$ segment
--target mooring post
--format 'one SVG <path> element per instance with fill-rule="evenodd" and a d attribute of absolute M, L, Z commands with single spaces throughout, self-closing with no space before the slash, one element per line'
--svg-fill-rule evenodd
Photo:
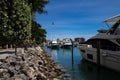
<path fill-rule="evenodd" d="M 73 47 L 74 49 L 73 42 L 72 40 L 72 65 L 74 65 L 74 50 Z"/>
<path fill-rule="evenodd" d="M 99 80 L 100 72 L 100 41 L 97 41 L 97 72 L 98 76 L 97 74 Z"/>
<path fill-rule="evenodd" d="M 97 63 L 99 67 L 100 64 L 100 41 L 97 41 Z"/>

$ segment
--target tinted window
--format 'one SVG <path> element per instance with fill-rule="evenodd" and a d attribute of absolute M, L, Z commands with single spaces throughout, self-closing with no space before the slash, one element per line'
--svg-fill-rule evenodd
<path fill-rule="evenodd" d="M 120 44 L 120 39 L 115 40 Z"/>
<path fill-rule="evenodd" d="M 90 39 L 86 42 L 89 44 L 93 44 L 91 45 L 95 48 L 97 48 L 97 42 L 100 41 L 100 48 L 103 49 L 115 51 L 120 50 L 120 46 L 119 46 L 116 44 L 108 40 L 102 39 Z"/>
<path fill-rule="evenodd" d="M 87 54 L 87 58 L 93 60 L 93 55 L 91 54 Z"/>

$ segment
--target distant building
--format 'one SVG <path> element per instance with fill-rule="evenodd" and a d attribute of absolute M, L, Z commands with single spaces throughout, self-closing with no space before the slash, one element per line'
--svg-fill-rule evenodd
<path fill-rule="evenodd" d="M 84 43 L 85 42 L 85 38 L 81 38 L 83 37 L 79 38 L 76 38 L 73 40 L 79 43 Z"/>

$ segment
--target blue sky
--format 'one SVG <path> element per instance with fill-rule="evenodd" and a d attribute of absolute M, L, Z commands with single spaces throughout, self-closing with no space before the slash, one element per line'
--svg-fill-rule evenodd
<path fill-rule="evenodd" d="M 83 37 L 87 39 L 91 37 L 96 34 L 97 34 L 97 30 L 100 29 L 108 28 L 102 21 L 116 15 L 119 15 L 120 13 L 120 0 L 50 0 L 50 2 L 46 5 L 45 10 L 49 11 L 48 12 L 48 14 L 40 14 L 42 15 L 37 14 L 36 21 L 42 25 L 42 28 L 46 29 L 47 33 L 47 39 L 54 39 L 58 38 L 62 39 L 67 37 L 68 38 Z M 54 22 L 54 25 L 51 24 Z"/>

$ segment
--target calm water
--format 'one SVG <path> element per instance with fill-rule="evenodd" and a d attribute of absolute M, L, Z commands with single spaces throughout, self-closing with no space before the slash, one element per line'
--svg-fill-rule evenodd
<path fill-rule="evenodd" d="M 74 61 L 72 61 L 72 50 L 70 49 L 52 49 L 45 47 L 44 48 L 52 58 L 53 59 L 67 71 L 67 74 L 68 72 L 71 76 L 72 80 L 120 80 L 120 73 L 116 72 L 106 68 L 100 67 L 98 69 L 97 65 L 94 64 L 86 61 L 82 59 L 82 55 L 81 57 L 80 52 L 78 48 L 74 48 Z"/>

